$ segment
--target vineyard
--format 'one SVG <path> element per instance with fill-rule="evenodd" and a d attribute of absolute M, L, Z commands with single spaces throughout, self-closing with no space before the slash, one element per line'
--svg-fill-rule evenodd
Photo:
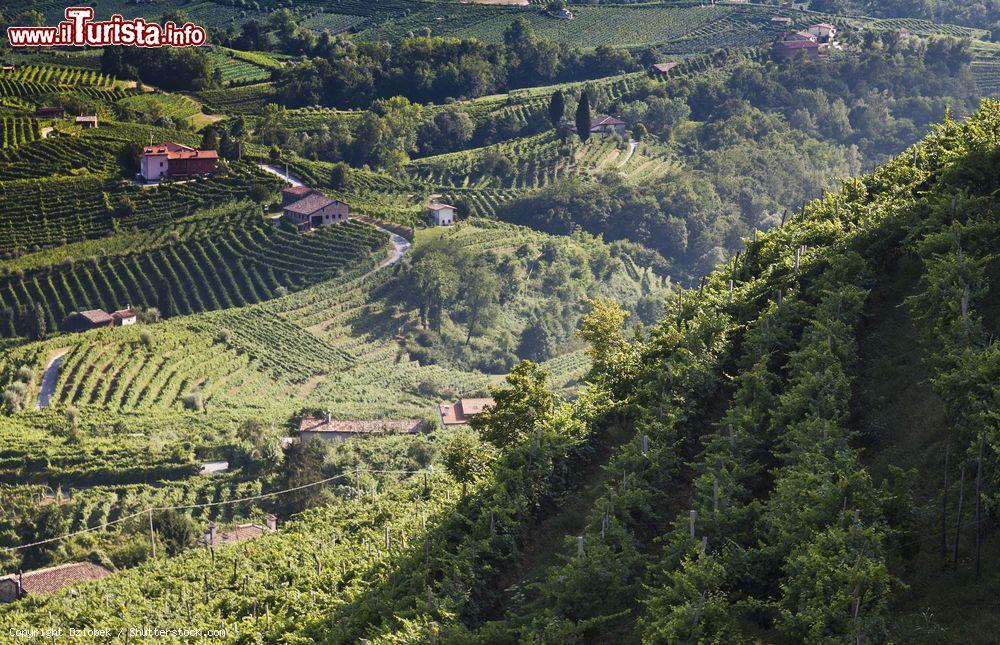
<path fill-rule="evenodd" d="M 8 254 L 50 245 L 95 238 L 126 228 L 138 227 L 143 228 L 170 223 L 174 219 L 194 213 L 196 209 L 219 205 L 245 198 L 250 185 L 261 182 L 275 190 L 278 186 L 277 180 L 248 169 L 231 177 L 214 177 L 185 183 L 142 189 L 126 183 L 85 177 L 75 178 L 18 181 L 2 183 L 4 190 L 0 200 L 0 209 L 5 215 L 0 224 L 0 251 Z M 115 215 L 117 206 L 126 195 L 133 203 L 136 211 L 124 220 Z"/>
<path fill-rule="evenodd" d="M 232 213 L 243 212 L 242 216 L 219 215 L 229 220 L 215 229 L 210 237 L 182 239 L 173 244 L 123 256 L 66 263 L 0 279 L 0 307 L 17 311 L 40 305 L 44 308 L 51 329 L 58 329 L 71 311 L 102 308 L 113 312 L 125 303 L 158 307 L 164 315 L 173 316 L 215 309 L 238 307 L 270 298 L 280 288 L 296 290 L 309 284 L 336 276 L 348 266 L 355 266 L 381 251 L 385 240 L 370 227 L 354 222 L 322 230 L 311 236 L 296 236 L 262 224 L 249 203 L 232 206 Z M 12 335 L 15 330 L 9 327 L 2 333 Z"/>
<path fill-rule="evenodd" d="M 5 117 L 0 117 L 0 149 L 13 148 L 40 138 L 40 130 L 38 121 L 30 118 L 12 117 Z"/>

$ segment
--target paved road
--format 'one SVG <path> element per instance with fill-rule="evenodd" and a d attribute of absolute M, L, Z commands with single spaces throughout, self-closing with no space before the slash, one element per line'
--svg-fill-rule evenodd
<path fill-rule="evenodd" d="M 60 366 L 64 356 L 70 350 L 64 349 L 58 351 L 51 359 L 44 372 L 40 387 L 37 405 L 37 409 L 48 407 L 58 379 L 59 375 Z"/>
<path fill-rule="evenodd" d="M 384 228 L 375 224 L 371 224 L 377 229 L 389 235 L 393 246 L 393 250 L 388 257 L 376 267 L 380 269 L 393 264 L 398 263 L 411 248 L 411 243 L 403 237 Z M 274 166 L 259 163 L 259 167 L 263 170 L 281 178 L 294 187 L 298 187 L 307 186 L 304 182 Z"/>

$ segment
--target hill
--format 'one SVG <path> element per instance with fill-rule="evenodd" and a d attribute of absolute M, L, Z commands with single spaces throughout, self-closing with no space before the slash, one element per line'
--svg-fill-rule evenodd
<path fill-rule="evenodd" d="M 634 340 L 623 334 L 621 310 L 598 300 L 582 324 L 593 360 L 587 391 L 569 404 L 551 396 L 542 372 L 524 363 L 494 393 L 498 406 L 473 424 L 480 436 L 448 449 L 448 469 L 462 484 L 415 478 L 305 516 L 289 530 L 214 558 L 201 551 L 140 567 L 54 598 L 0 609 L 3 625 L 100 622 L 125 627 L 166 615 L 188 615 L 200 626 L 314 639 L 417 640 L 432 632 L 445 642 L 534 640 L 576 642 L 649 640 L 936 642 L 942 636 L 986 643 L 996 616 L 986 609 L 1000 582 L 988 561 L 995 552 L 997 344 L 996 174 L 1000 105 L 989 101 L 968 123 L 945 122 L 917 147 L 805 207 L 801 215 L 754 240 L 696 289 L 676 295 L 659 325 Z"/>

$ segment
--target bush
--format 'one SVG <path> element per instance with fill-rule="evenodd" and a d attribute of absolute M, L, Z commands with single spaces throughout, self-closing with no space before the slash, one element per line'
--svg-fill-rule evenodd
<path fill-rule="evenodd" d="M 194 391 L 186 394 L 181 398 L 185 409 L 197 411 L 204 411 L 204 397 L 200 392 Z"/>
<path fill-rule="evenodd" d="M 147 330 L 142 330 L 139 335 L 140 344 L 147 349 L 151 349 L 153 342 L 153 337 L 151 333 Z"/>
<path fill-rule="evenodd" d="M 34 382 L 35 378 L 35 372 L 30 366 L 20 366 L 15 374 L 14 380 L 26 384 L 30 384 Z"/>

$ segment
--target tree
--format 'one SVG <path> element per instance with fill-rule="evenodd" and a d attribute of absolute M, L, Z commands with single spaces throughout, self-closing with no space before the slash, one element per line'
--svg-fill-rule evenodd
<path fill-rule="evenodd" d="M 330 184 L 333 189 L 342 191 L 350 189 L 351 182 L 350 169 L 346 163 L 338 162 L 333 164 L 330 175 Z"/>
<path fill-rule="evenodd" d="M 327 448 L 323 441 L 312 441 L 303 443 L 299 442 L 291 444 L 285 448 L 283 476 L 279 483 L 280 489 L 292 489 L 312 484 L 323 479 Z M 307 509 L 321 504 L 326 496 L 322 486 L 309 486 L 282 496 L 276 502 L 275 513 L 283 518 L 288 518 Z"/>
<path fill-rule="evenodd" d="M 634 372 L 638 365 L 637 352 L 625 338 L 623 332 L 625 319 L 629 315 L 615 301 L 606 298 L 588 299 L 583 300 L 590 308 L 589 312 L 583 316 L 579 334 L 589 345 L 588 352 L 592 362 L 590 376 L 597 381 L 625 379 Z"/>
<path fill-rule="evenodd" d="M 462 275 L 460 282 L 459 293 L 463 294 L 462 301 L 467 329 L 466 345 L 470 343 L 472 335 L 477 331 L 488 327 L 496 317 L 500 291 L 500 284 L 494 272 L 487 267 L 480 265 L 466 270 Z"/>
<path fill-rule="evenodd" d="M 487 441 L 502 450 L 508 449 L 523 439 L 534 436 L 537 424 L 552 412 L 555 406 L 555 396 L 548 390 L 548 374 L 536 364 L 529 361 L 524 361 L 514 368 L 506 378 L 507 387 L 491 389 L 494 404 L 472 418 L 470 425 Z"/>
<path fill-rule="evenodd" d="M 128 178 L 134 177 L 140 171 L 140 158 L 143 148 L 139 143 L 131 141 L 124 144 L 119 151 L 118 156 L 118 162 L 122 172 L 122 176 Z"/>
<path fill-rule="evenodd" d="M 198 530 L 194 520 L 187 514 L 173 509 L 169 509 L 160 512 L 154 519 L 154 530 L 160 537 L 166 548 L 167 555 L 174 557 L 196 542 Z"/>
<path fill-rule="evenodd" d="M 462 485 L 462 497 L 466 495 L 467 485 L 472 483 L 487 471 L 493 456 L 489 445 L 483 443 L 476 433 L 468 431 L 458 430 L 448 439 L 444 449 L 443 460 L 444 466 L 449 474 Z"/>
<path fill-rule="evenodd" d="M 201 145 L 201 149 L 208 150 L 218 150 L 220 144 L 219 137 L 219 133 L 217 128 L 213 126 L 207 126 L 203 132 Z"/>
<path fill-rule="evenodd" d="M 590 138 L 591 116 L 590 103 L 588 94 L 585 90 L 582 94 L 577 108 L 575 122 L 577 129 L 577 134 L 582 142 L 586 142 Z"/>
<path fill-rule="evenodd" d="M 47 504 L 38 508 L 32 513 L 26 514 L 19 525 L 17 531 L 22 543 L 31 544 L 59 537 L 66 533 L 68 525 L 58 504 Z M 59 542 L 50 542 L 45 544 L 29 547 L 22 551 L 23 563 L 27 568 L 36 568 L 48 565 L 59 546 Z"/>
<path fill-rule="evenodd" d="M 36 303 L 31 311 L 30 322 L 31 337 L 35 340 L 43 340 L 47 334 L 47 320 L 45 311 L 40 303 Z"/>
<path fill-rule="evenodd" d="M 134 215 L 136 211 L 136 206 L 133 200 L 127 194 L 119 199 L 114 212 L 115 216 L 119 218 L 128 218 Z"/>
<path fill-rule="evenodd" d="M 565 97 L 562 90 L 556 90 L 552 95 L 549 107 L 549 117 L 553 127 L 558 127 L 565 114 Z"/>

